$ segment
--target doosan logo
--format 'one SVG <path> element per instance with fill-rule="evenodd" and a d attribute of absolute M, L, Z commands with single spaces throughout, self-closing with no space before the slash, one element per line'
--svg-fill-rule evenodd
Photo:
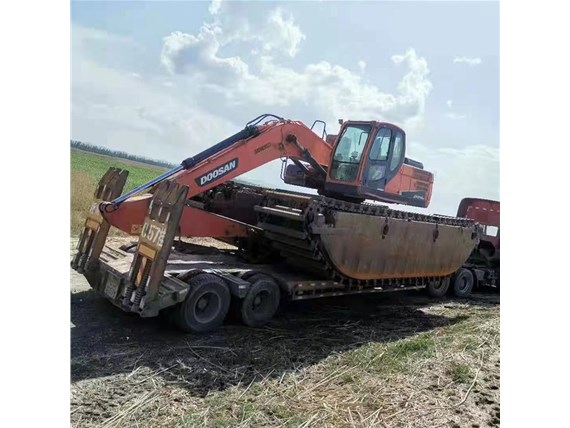
<path fill-rule="evenodd" d="M 226 175 L 230 172 L 236 169 L 238 165 L 238 158 L 235 158 L 224 164 L 195 179 L 196 183 L 201 187 L 206 185 L 213 181 Z"/>

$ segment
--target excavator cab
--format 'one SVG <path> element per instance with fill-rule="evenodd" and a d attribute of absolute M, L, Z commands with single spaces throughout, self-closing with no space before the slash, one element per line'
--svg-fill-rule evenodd
<path fill-rule="evenodd" d="M 392 124 L 373 121 L 348 121 L 343 123 L 335 143 L 323 193 L 327 195 L 344 199 L 359 201 L 370 199 L 423 207 L 428 207 L 434 175 L 424 170 L 422 163 L 405 158 L 406 136 L 402 129 Z"/>

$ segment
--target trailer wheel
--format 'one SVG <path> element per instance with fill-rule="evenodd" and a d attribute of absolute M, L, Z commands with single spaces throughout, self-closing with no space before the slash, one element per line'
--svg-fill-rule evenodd
<path fill-rule="evenodd" d="M 258 274 L 249 278 L 249 282 L 252 284 L 246 295 L 241 301 L 240 310 L 241 318 L 244 324 L 251 327 L 260 327 L 264 325 L 271 319 L 278 309 L 280 301 L 280 292 L 279 285 L 273 279 L 266 275 Z"/>
<path fill-rule="evenodd" d="M 437 279 L 433 281 L 430 281 L 426 289 L 428 293 L 431 297 L 440 298 L 445 295 L 449 288 L 450 282 L 449 277 L 444 279 Z"/>
<path fill-rule="evenodd" d="M 453 294 L 457 297 L 463 298 L 468 296 L 471 292 L 473 288 L 474 284 L 474 278 L 472 272 L 467 269 L 462 268 L 455 274 L 453 284 Z"/>
<path fill-rule="evenodd" d="M 186 332 L 196 332 L 201 333 L 213 330 L 221 325 L 228 312 L 231 299 L 231 295 L 228 287 L 224 280 L 212 274 L 198 274 L 187 281 L 191 288 L 185 301 L 181 303 L 176 312 L 174 319 L 176 326 L 180 329 Z"/>

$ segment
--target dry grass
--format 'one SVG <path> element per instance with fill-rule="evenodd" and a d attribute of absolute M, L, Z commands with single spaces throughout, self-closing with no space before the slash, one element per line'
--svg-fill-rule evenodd
<path fill-rule="evenodd" d="M 71 202 L 70 206 L 71 210 L 70 216 L 71 234 L 75 235 L 81 232 L 85 220 L 85 216 L 94 200 L 93 196 L 97 182 L 95 181 L 86 174 L 80 172 L 72 171 L 71 176 Z"/>
<path fill-rule="evenodd" d="M 493 426 L 498 423 L 498 397 L 492 395 L 498 383 L 498 314 L 491 317 L 469 321 L 387 344 L 371 343 L 354 350 L 329 357 L 320 363 L 299 371 L 288 373 L 279 379 L 261 378 L 249 385 L 242 385 L 207 396 L 198 411 L 190 412 L 182 419 L 181 425 L 188 427 L 248 427 L 252 426 L 319 427 L 374 427 Z M 496 405 L 491 409 L 480 408 L 481 403 Z M 486 375 L 484 380 L 474 378 L 480 372 Z M 478 387 L 477 394 L 472 393 Z"/>
<path fill-rule="evenodd" d="M 155 349 L 151 338 L 143 334 L 140 347 L 129 348 L 135 355 L 124 355 L 125 347 L 116 348 L 122 357 L 109 360 L 109 352 L 115 347 L 105 347 L 106 356 L 75 361 L 92 368 L 98 364 L 107 371 L 111 364 L 129 367 L 128 371 L 117 369 L 118 374 L 77 383 L 71 394 L 78 401 L 71 404 L 79 411 L 71 417 L 75 426 L 99 426 L 180 427 L 461 427 L 479 428 L 499 426 L 499 305 L 449 301 L 439 302 L 412 296 L 409 300 L 381 303 L 377 308 L 381 320 L 367 319 L 367 315 L 343 320 L 343 306 L 323 306 L 319 312 L 301 312 L 293 315 L 301 327 L 301 332 L 284 318 L 263 329 L 248 329 L 230 326 L 218 335 L 177 337 L 175 332 L 165 347 L 164 331 L 159 330 L 160 340 Z M 96 403 L 99 416 L 89 413 Z M 420 328 L 421 321 L 429 323 Z"/>

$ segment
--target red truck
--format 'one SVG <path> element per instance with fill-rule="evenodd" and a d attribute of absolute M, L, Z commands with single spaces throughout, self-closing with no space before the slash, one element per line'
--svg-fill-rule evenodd
<path fill-rule="evenodd" d="M 452 281 L 453 286 L 452 290 L 454 295 L 461 297 L 467 296 L 474 289 L 485 287 L 491 287 L 499 290 L 500 268 L 500 201 L 477 198 L 464 198 L 459 205 L 456 217 L 474 219 L 480 226 L 482 231 L 479 243 L 461 269 L 456 272 Z"/>

